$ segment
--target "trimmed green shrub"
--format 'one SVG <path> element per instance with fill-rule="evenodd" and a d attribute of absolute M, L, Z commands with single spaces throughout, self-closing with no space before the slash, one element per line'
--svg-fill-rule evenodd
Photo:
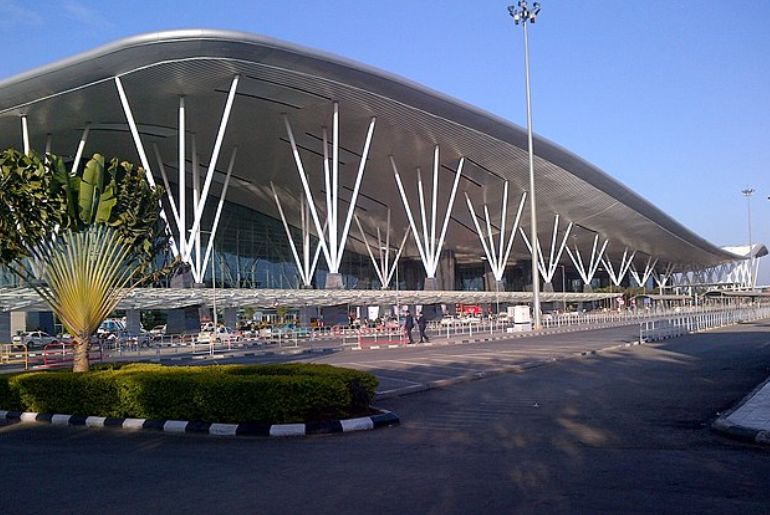
<path fill-rule="evenodd" d="M 17 411 L 22 409 L 21 398 L 20 400 L 18 390 L 10 385 L 10 381 L 13 376 L 11 375 L 0 375 L 0 409 L 6 410 Z"/>
<path fill-rule="evenodd" d="M 323 365 L 275 365 L 188 367 L 168 367 L 150 364 L 130 364 L 122 366 L 104 367 L 86 374 L 60 371 L 24 373 L 0 381 L 0 408 L 83 415 L 233 422 L 289 423 L 355 416 L 365 413 L 376 389 L 377 379 L 369 373 Z"/>

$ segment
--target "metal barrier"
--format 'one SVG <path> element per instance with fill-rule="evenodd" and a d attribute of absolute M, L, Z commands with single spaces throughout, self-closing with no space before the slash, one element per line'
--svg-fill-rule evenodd
<path fill-rule="evenodd" d="M 674 317 L 641 322 L 639 330 L 639 341 L 644 343 L 658 341 L 683 336 L 689 334 L 761 319 L 770 318 L 770 307 L 756 307 L 752 308 L 746 308 L 681 315 Z"/>

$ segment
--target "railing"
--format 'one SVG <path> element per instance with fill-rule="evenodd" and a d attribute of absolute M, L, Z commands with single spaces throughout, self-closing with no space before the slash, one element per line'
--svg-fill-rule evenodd
<path fill-rule="evenodd" d="M 662 319 L 640 322 L 639 333 L 639 342 L 651 342 L 678 337 L 697 332 L 763 319 L 770 318 L 770 307 L 755 307 L 707 312 L 695 314 L 688 314 Z"/>

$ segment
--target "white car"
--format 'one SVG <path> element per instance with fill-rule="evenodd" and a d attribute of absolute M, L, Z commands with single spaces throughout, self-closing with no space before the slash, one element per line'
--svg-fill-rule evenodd
<path fill-rule="evenodd" d="M 240 342 L 242 338 L 241 332 L 236 331 L 229 327 L 219 327 L 216 332 L 216 343 Z M 200 332 L 197 338 L 197 343 L 211 343 L 213 335 L 211 330 L 210 332 L 205 330 Z"/>
<path fill-rule="evenodd" d="M 470 315 L 465 317 L 461 318 L 461 323 L 464 324 L 477 324 L 481 323 L 481 318 L 477 316 L 473 315 Z"/>
<path fill-rule="evenodd" d="M 59 342 L 56 338 L 43 331 L 33 331 L 22 335 L 17 335 L 13 337 L 13 343 L 25 344 L 30 348 L 41 348 L 51 343 Z"/>
<path fill-rule="evenodd" d="M 460 320 L 450 315 L 446 315 L 441 319 L 440 324 L 440 325 L 444 326 L 448 326 L 455 325 L 460 323 Z"/>

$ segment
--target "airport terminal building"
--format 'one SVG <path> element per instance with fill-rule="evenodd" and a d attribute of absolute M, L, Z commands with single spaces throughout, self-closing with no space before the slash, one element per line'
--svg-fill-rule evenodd
<path fill-rule="evenodd" d="M 160 287 L 134 293 L 122 306 L 130 309 L 185 308 L 206 303 L 206 288 L 190 288 L 195 284 L 209 284 L 214 273 L 225 307 L 290 305 L 387 304 L 396 290 L 405 302 L 484 302 L 493 294 L 506 302 L 527 302 L 532 295 L 530 245 L 537 245 L 544 300 L 566 293 L 577 301 L 603 298 L 596 290 L 606 286 L 646 285 L 657 288 L 753 289 L 758 259 L 768 252 L 762 244 L 724 249 L 707 242 L 593 165 L 544 138 L 534 137 L 538 227 L 534 243 L 528 207 L 529 167 L 526 129 L 400 77 L 346 59 L 258 35 L 214 30 L 184 30 L 137 35 L 0 82 L 0 146 L 62 155 L 73 168 L 81 167 L 94 151 L 142 164 L 151 180 L 167 188 L 163 211 L 173 238 L 172 253 L 183 260 L 187 269 Z M 0 277 L 0 311 L 40 309 L 39 301 L 6 271 Z"/>

